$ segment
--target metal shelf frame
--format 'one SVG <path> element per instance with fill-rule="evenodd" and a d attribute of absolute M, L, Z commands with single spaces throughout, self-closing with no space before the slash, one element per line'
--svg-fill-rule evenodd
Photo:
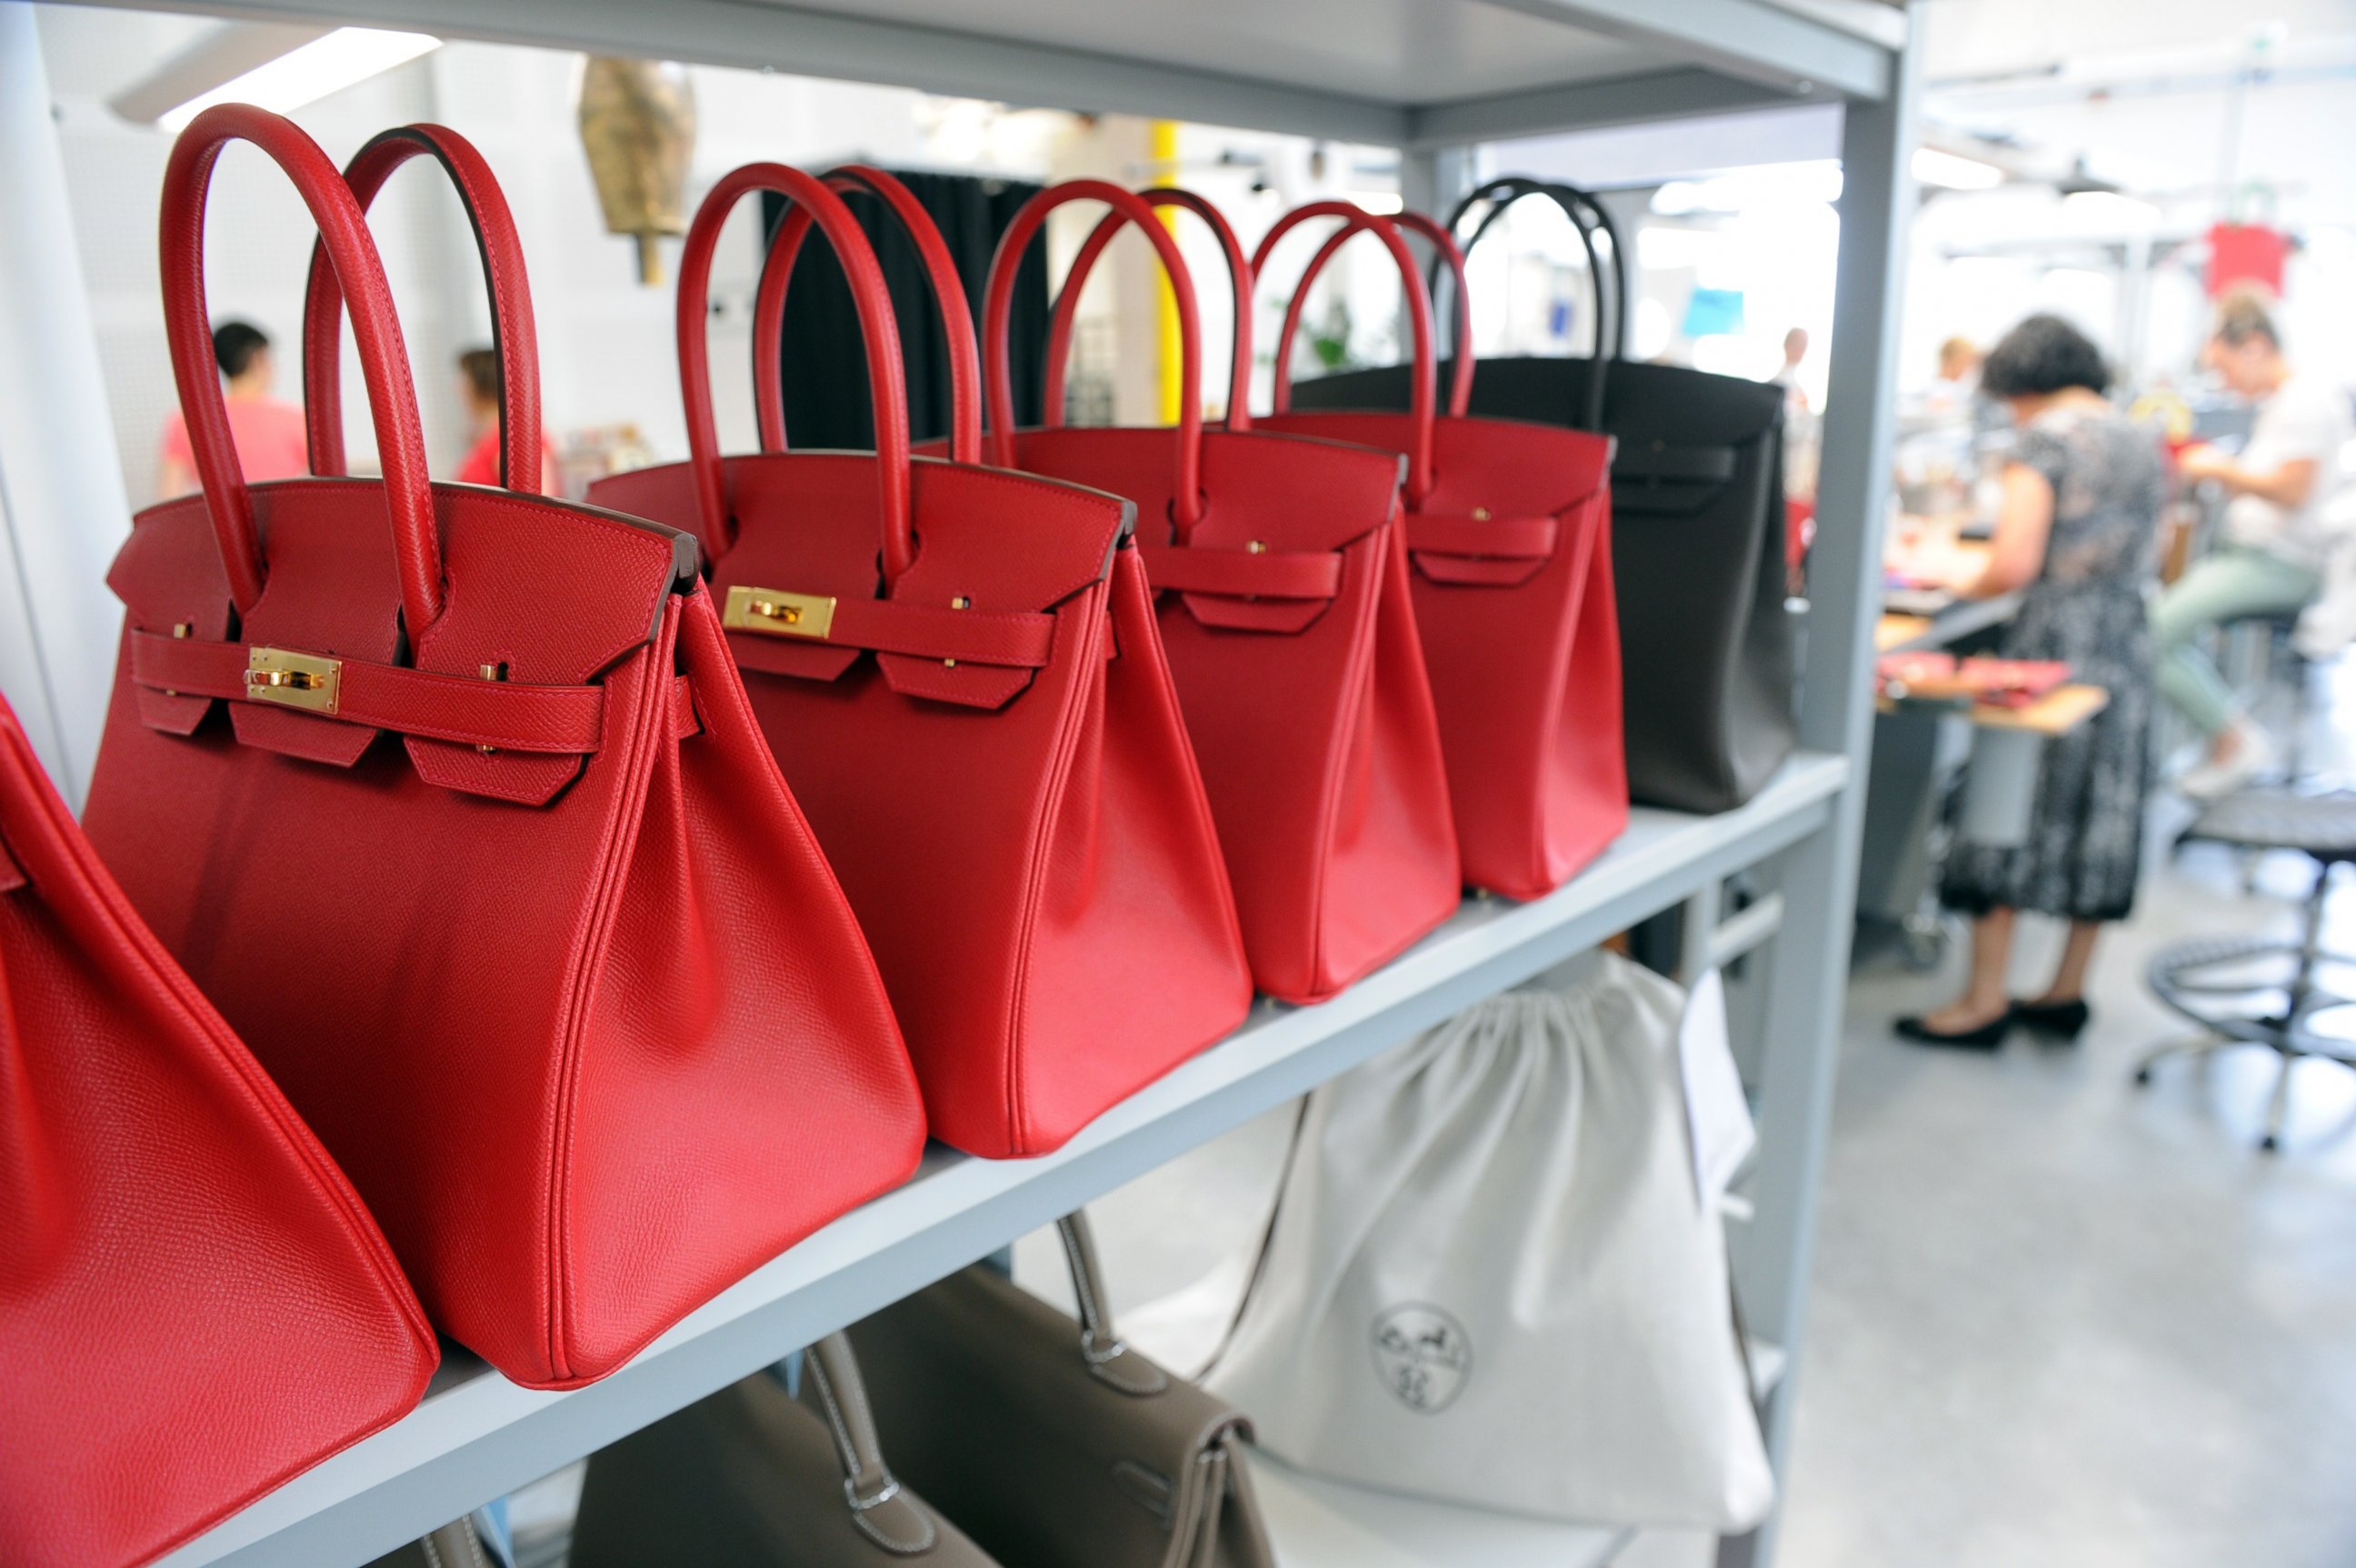
<path fill-rule="evenodd" d="M 175 1566 L 349 1568 L 608 1442 L 965 1263 L 1445 1016 L 1663 908 L 1686 902 L 1688 964 L 1751 950 L 1765 969 L 1764 1030 L 1752 1080 L 1761 1145 L 1749 1190 L 1756 1219 L 1734 1231 L 1734 1262 L 1753 1331 L 1787 1350 L 1786 1374 L 1769 1406 L 1769 1451 L 1781 1468 L 1805 1346 L 1805 1303 L 1856 892 L 1882 527 L 1895 415 L 1891 398 L 1917 82 L 1905 12 L 1870 0 L 822 0 L 816 5 L 730 0 L 96 0 L 248 19 L 378 24 L 477 39 L 793 71 L 1042 106 L 1119 112 L 1400 148 L 1408 205 L 1442 211 L 1470 186 L 1477 142 L 1822 101 L 1844 105 L 1842 228 L 1804 670 L 1803 755 L 1750 807 L 1712 819 L 1643 811 L 1625 840 L 1563 891 L 1526 907 L 1475 902 L 1420 947 L 1329 1004 L 1294 1011 L 1264 1004 L 1239 1033 L 1114 1110 L 1053 1157 L 1005 1165 L 937 1154 L 909 1186 L 832 1224 L 716 1298 L 610 1380 L 564 1395 L 523 1391 L 486 1371 L 452 1373 L 411 1417 L 284 1487 L 166 1561 Z M 1535 36 L 1559 79 L 1469 91 L 1418 40 Z M 1369 74 L 1362 38 L 1336 38 L 1323 59 L 1257 48 L 1262 26 L 1314 48 L 1359 3 L 1397 24 L 1396 55 Z M 26 234 L 70 231 L 60 193 L 38 200 L 0 181 L 0 226 Z M 1720 925 L 1719 883 L 1754 867 L 1771 897 Z M 1772 1522 L 1720 1548 L 1723 1565 L 1770 1561 Z M 7 458 L 37 479 L 44 450 L 17 431 Z M 1365 90 L 1370 79 L 1418 87 L 1388 96 Z M 1487 81 L 1517 60 L 1493 46 Z"/>

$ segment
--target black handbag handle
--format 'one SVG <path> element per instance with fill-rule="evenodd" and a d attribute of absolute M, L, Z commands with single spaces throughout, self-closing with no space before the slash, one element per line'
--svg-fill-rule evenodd
<path fill-rule="evenodd" d="M 1609 362 L 1626 359 L 1628 333 L 1626 251 L 1620 233 L 1607 209 L 1591 194 L 1571 186 L 1508 175 L 1489 181 L 1463 199 L 1449 220 L 1451 231 L 1458 231 L 1466 213 L 1478 203 L 1492 204 L 1462 245 L 1468 253 L 1511 204 L 1531 195 L 1552 199 L 1571 220 L 1586 254 L 1596 312 L 1594 368 L 1587 392 L 1587 405 L 1580 428 L 1601 432 Z M 1610 283 L 1593 236 L 1599 228 L 1610 242 Z"/>

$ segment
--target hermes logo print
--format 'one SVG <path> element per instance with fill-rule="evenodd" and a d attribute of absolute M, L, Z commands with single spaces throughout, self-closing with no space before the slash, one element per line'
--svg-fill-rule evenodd
<path fill-rule="evenodd" d="M 1457 1398 L 1470 1374 L 1472 1351 L 1464 1327 L 1444 1310 L 1424 1304 L 1405 1304 L 1384 1312 L 1374 1323 L 1373 1349 L 1377 1374 L 1389 1392 L 1409 1409 L 1419 1413 L 1438 1413 Z"/>

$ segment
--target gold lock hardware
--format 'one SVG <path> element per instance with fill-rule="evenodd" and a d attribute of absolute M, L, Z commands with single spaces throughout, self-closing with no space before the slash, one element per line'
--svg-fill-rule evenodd
<path fill-rule="evenodd" d="M 251 699 L 327 714 L 337 713 L 340 689 L 340 660 L 264 647 L 251 648 L 244 681 L 246 695 Z"/>
<path fill-rule="evenodd" d="M 837 601 L 833 596 L 812 596 L 758 586 L 730 587 L 722 617 L 724 628 L 774 636 L 824 639 L 830 635 Z"/>

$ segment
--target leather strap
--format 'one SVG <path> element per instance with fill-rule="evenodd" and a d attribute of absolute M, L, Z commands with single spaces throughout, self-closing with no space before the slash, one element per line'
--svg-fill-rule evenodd
<path fill-rule="evenodd" d="M 980 464 L 981 400 L 979 353 L 969 302 L 954 259 L 930 214 L 904 183 L 886 171 L 863 164 L 846 164 L 822 176 L 829 188 L 842 195 L 865 194 L 880 199 L 917 252 L 941 317 L 951 384 L 950 458 L 958 464 Z M 753 333 L 756 419 L 763 451 L 788 450 L 782 396 L 784 310 L 795 264 L 813 219 L 806 206 L 789 206 L 771 241 L 756 295 Z"/>
<path fill-rule="evenodd" d="M 1076 200 L 1098 201 L 1141 229 L 1152 247 L 1168 281 L 1177 323 L 1181 361 L 1172 521 L 1178 538 L 1185 539 L 1202 518 L 1205 504 L 1200 487 L 1202 432 L 1200 334 L 1195 290 L 1174 236 L 1154 216 L 1153 207 L 1141 196 L 1105 180 L 1080 178 L 1059 183 L 1037 193 L 1019 210 L 1001 237 L 988 280 L 983 315 L 982 341 L 990 460 L 997 467 L 1017 468 L 1011 362 L 1012 299 L 1024 253 L 1055 209 Z"/>
<path fill-rule="evenodd" d="M 1238 433 L 1249 430 L 1248 395 L 1253 368 L 1252 309 L 1253 281 L 1250 263 L 1231 226 L 1215 206 L 1197 194 L 1173 187 L 1157 187 L 1138 192 L 1139 198 L 1154 208 L 1183 208 L 1200 217 L 1211 230 L 1226 261 L 1233 299 L 1231 357 L 1226 429 Z M 1117 210 L 1100 220 L 1069 265 L 1055 299 L 1046 353 L 1042 425 L 1051 429 L 1062 425 L 1070 344 L 1085 283 L 1101 253 L 1131 219 Z"/>
<path fill-rule="evenodd" d="M 1071 1272 L 1079 1315 L 1081 1355 L 1090 1374 L 1118 1391 L 1135 1397 L 1150 1397 L 1165 1391 L 1169 1385 L 1167 1374 L 1131 1348 L 1115 1333 L 1091 1230 L 1084 1210 L 1076 1210 L 1058 1219 L 1055 1226 Z"/>
<path fill-rule="evenodd" d="M 379 446 L 402 611 L 410 637 L 418 638 L 441 614 L 444 564 L 413 382 L 384 271 L 358 199 L 340 172 L 305 133 L 284 117 L 244 104 L 217 104 L 200 113 L 175 140 L 167 163 L 161 208 L 159 263 L 166 333 L 194 461 L 219 544 L 233 605 L 249 613 L 262 595 L 266 571 L 250 496 L 237 457 L 212 348 L 204 266 L 207 197 L 214 166 L 230 141 L 255 145 L 288 175 L 310 210 L 351 317 Z"/>
<path fill-rule="evenodd" d="M 1410 210 L 1388 216 L 1387 222 L 1422 235 L 1436 250 L 1435 274 L 1444 265 L 1454 283 L 1448 415 L 1461 419 L 1468 413 L 1476 359 L 1470 349 L 1469 297 L 1464 257 L 1452 234 L 1428 217 Z M 1289 408 L 1291 353 L 1310 295 L 1311 287 L 1333 255 L 1365 223 L 1355 220 L 1327 237 L 1310 263 L 1286 306 L 1275 348 L 1277 409 Z"/>
<path fill-rule="evenodd" d="M 347 165 L 344 177 L 365 210 L 394 170 L 423 153 L 438 161 L 456 190 L 477 242 L 488 294 L 493 351 L 499 366 L 500 485 L 528 495 L 542 493 L 543 455 L 536 332 L 520 241 L 497 178 L 474 145 L 455 131 L 430 123 L 390 129 L 370 139 Z M 311 469 L 317 476 L 347 473 L 339 382 L 342 294 L 323 243 L 314 249 L 304 317 L 303 375 Z"/>
<path fill-rule="evenodd" d="M 937 1530 L 928 1513 L 905 1493 L 882 1456 L 876 1424 L 851 1346 L 844 1334 L 837 1331 L 809 1347 L 804 1362 L 805 1375 L 811 1380 L 844 1472 L 843 1493 L 855 1527 L 878 1545 L 895 1555 L 915 1556 L 928 1552 L 937 1541 Z"/>
<path fill-rule="evenodd" d="M 1430 295 L 1411 253 L 1392 220 L 1368 213 L 1347 201 L 1330 199 L 1306 203 L 1285 214 L 1264 236 L 1250 263 L 1255 281 L 1264 278 L 1267 266 L 1279 242 L 1301 223 L 1322 216 L 1343 219 L 1345 226 L 1293 290 L 1294 304 L 1304 298 L 1315 267 L 1333 252 L 1339 239 L 1364 229 L 1373 233 L 1390 254 L 1401 276 L 1408 307 L 1412 351 L 1409 377 L 1409 412 L 1411 422 L 1405 492 L 1410 510 L 1419 506 L 1434 487 L 1433 430 L 1437 413 L 1437 377 Z M 1289 409 L 1290 371 L 1280 348 L 1274 365 L 1272 409 L 1280 414 Z"/>
<path fill-rule="evenodd" d="M 1553 555 L 1558 531 L 1554 517 L 1505 519 L 1416 515 L 1407 520 L 1407 545 L 1410 552 L 1475 557 L 1541 559 Z"/>
<path fill-rule="evenodd" d="M 1343 558 L 1335 552 L 1250 552 L 1227 549 L 1145 543 L 1139 546 L 1150 585 L 1155 589 L 1269 599 L 1333 599 L 1339 592 Z"/>
<path fill-rule="evenodd" d="M 758 189 L 775 192 L 808 212 L 842 265 L 862 330 L 876 435 L 876 474 L 883 574 L 887 585 L 897 580 L 915 561 L 907 401 L 902 349 L 888 289 L 865 233 L 835 190 L 803 171 L 766 162 L 748 164 L 723 177 L 707 194 L 691 224 L 680 259 L 674 314 L 691 467 L 697 492 L 697 533 L 707 561 L 721 561 L 733 543 L 709 371 L 709 295 L 714 255 L 729 212 L 743 195 Z"/>
<path fill-rule="evenodd" d="M 830 628 L 824 638 L 774 638 L 763 633 L 730 628 L 729 637 L 857 648 L 878 652 L 997 666 L 1040 669 L 1050 662 L 1055 621 L 1053 614 L 1032 612 L 980 612 L 890 600 L 845 599 L 836 602 Z"/>
<path fill-rule="evenodd" d="M 604 734 L 605 691 L 599 686 L 549 686 L 466 678 L 346 658 L 338 661 L 337 707 L 327 716 L 351 724 L 435 739 L 520 752 L 584 754 L 598 751 Z M 250 695 L 246 679 L 252 650 L 249 644 L 170 637 L 136 629 L 131 633 L 133 679 L 141 685 L 177 693 L 267 703 Z"/>

